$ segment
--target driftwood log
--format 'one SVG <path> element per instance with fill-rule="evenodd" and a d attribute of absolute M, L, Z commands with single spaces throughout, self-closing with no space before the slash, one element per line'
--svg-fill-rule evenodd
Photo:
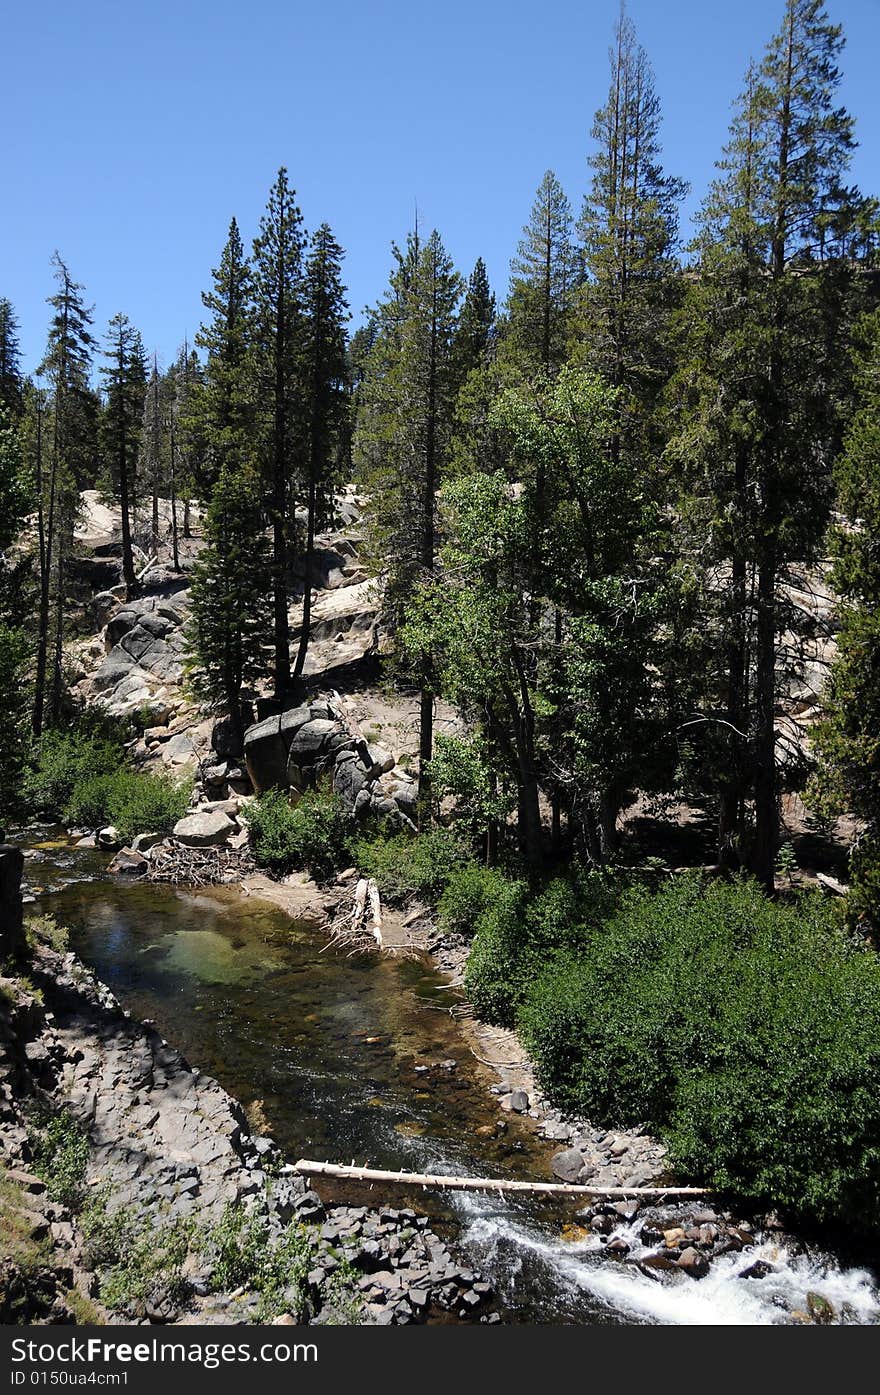
<path fill-rule="evenodd" d="M 554 1182 L 528 1182 L 516 1180 L 450 1176 L 443 1174 L 424 1174 L 385 1170 L 301 1159 L 293 1165 L 300 1175 L 333 1177 L 348 1180 L 385 1183 L 443 1190 L 459 1190 L 510 1193 L 556 1197 L 582 1197 L 619 1198 L 642 1197 L 660 1198 L 673 1197 L 701 1197 L 709 1194 L 709 1189 L 697 1187 L 602 1187 Z"/>
<path fill-rule="evenodd" d="M 336 918 L 332 924 L 328 947 L 343 948 L 353 955 L 377 949 L 396 955 L 413 956 L 417 952 L 414 946 L 394 939 L 388 940 L 383 933 L 383 914 L 380 893 L 377 883 L 371 878 L 360 877 L 355 885 L 352 907 L 348 912 Z"/>

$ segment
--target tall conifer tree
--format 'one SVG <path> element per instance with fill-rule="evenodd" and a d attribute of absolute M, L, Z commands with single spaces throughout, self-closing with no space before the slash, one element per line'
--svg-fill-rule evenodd
<path fill-rule="evenodd" d="M 79 491 L 90 479 L 96 452 L 97 403 L 89 384 L 94 339 L 91 333 L 92 313 L 82 300 L 82 286 L 74 281 L 65 263 L 56 252 L 52 261 L 58 288 L 48 302 L 53 309 L 45 354 L 38 371 L 49 385 L 51 408 L 51 431 L 45 509 L 45 545 L 40 589 L 34 718 L 34 735 L 41 733 L 47 706 L 50 720 L 59 720 L 63 688 L 62 666 L 66 589 L 66 568 L 79 501 Z M 52 678 L 48 693 L 45 688 L 48 666 L 51 628 Z"/>
<path fill-rule="evenodd" d="M 360 390 L 356 455 L 370 499 L 372 544 L 387 576 L 386 603 L 394 624 L 399 621 L 403 603 L 419 580 L 433 573 L 436 542 L 436 495 L 448 458 L 454 407 L 453 334 L 462 284 L 436 230 L 422 243 L 415 233 L 408 238 L 405 253 L 395 248 L 395 263 L 387 295 L 377 311 L 379 330 Z M 422 664 L 418 678 L 420 686 L 420 778 L 422 795 L 426 795 L 433 744 L 433 694 L 428 667 Z"/>
<path fill-rule="evenodd" d="M 101 370 L 105 385 L 105 403 L 102 419 L 103 447 L 121 510 L 122 572 L 128 600 L 136 593 L 136 578 L 133 559 L 131 506 L 142 425 L 146 384 L 146 359 L 140 335 L 123 313 L 113 317 L 108 328 L 105 353 L 107 361 Z"/>
<path fill-rule="evenodd" d="M 307 428 L 305 479 L 307 516 L 302 627 L 294 674 L 301 675 L 309 644 L 312 580 L 316 526 L 332 511 L 334 487 L 338 484 L 349 411 L 345 322 L 349 317 L 341 266 L 343 253 L 328 224 L 322 224 L 313 236 L 305 268 L 302 358 L 303 391 Z"/>
<path fill-rule="evenodd" d="M 692 412 L 673 452 L 703 466 L 694 496 L 704 566 L 713 550 L 721 592 L 720 634 L 708 636 L 708 653 L 725 655 L 720 710 L 703 715 L 721 743 L 720 762 L 729 773 L 721 779 L 720 851 L 723 860 L 744 859 L 768 889 L 773 885 L 778 823 L 779 782 L 776 717 L 785 677 L 782 636 L 801 621 L 784 588 L 790 567 L 814 564 L 824 532 L 831 498 L 831 464 L 839 437 L 840 377 L 847 356 L 846 285 L 852 274 L 852 251 L 860 232 L 861 200 L 842 184 L 853 146 L 852 120 L 836 103 L 842 31 L 829 23 L 821 0 L 786 0 L 782 24 L 759 67 L 750 68 L 720 172 L 703 212 L 700 242 L 700 283 L 694 295 L 695 351 L 687 370 L 693 397 Z M 751 835 L 745 838 L 748 801 L 755 807 Z"/>
<path fill-rule="evenodd" d="M 18 323 L 12 304 L 6 297 L 0 297 L 0 407 L 4 407 L 11 413 L 18 414 L 22 405 L 22 380 Z"/>
<path fill-rule="evenodd" d="M 582 276 L 580 258 L 573 239 L 573 221 L 569 200 L 553 171 L 547 170 L 537 191 L 530 216 L 511 267 L 511 284 L 507 307 L 506 345 L 526 372 L 556 373 L 566 357 L 572 312 Z"/>
<path fill-rule="evenodd" d="M 301 214 L 282 166 L 272 188 L 253 251 L 254 290 L 258 373 L 264 409 L 265 474 L 269 492 L 273 545 L 273 626 L 275 651 L 274 682 L 276 696 L 283 697 L 291 682 L 289 612 L 291 521 L 295 516 L 295 487 L 299 484 L 304 452 L 302 369 L 303 325 L 303 256 L 305 241 Z"/>
<path fill-rule="evenodd" d="M 669 369 L 669 318 L 673 295 L 679 204 L 687 185 L 662 171 L 660 145 L 660 104 L 649 59 L 637 40 L 633 23 L 622 10 L 610 52 L 611 82 L 607 102 L 596 114 L 592 132 L 596 148 L 590 158 L 593 178 L 580 223 L 588 279 L 582 295 L 584 354 L 591 368 L 624 393 L 623 407 L 647 409 L 654 400 Z"/>

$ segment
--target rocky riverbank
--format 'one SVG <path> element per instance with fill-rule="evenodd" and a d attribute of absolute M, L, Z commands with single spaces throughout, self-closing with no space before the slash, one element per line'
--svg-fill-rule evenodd
<path fill-rule="evenodd" d="M 270 1138 L 253 1135 L 244 1112 L 216 1081 L 193 1068 L 151 1025 L 134 1020 L 76 956 L 41 943 L 24 952 L 19 943 L 16 963 L 0 981 L 0 1155 L 4 1228 L 30 1244 L 27 1254 L 7 1253 L 0 1276 L 0 1320 L 65 1322 L 96 1319 L 169 1323 L 249 1321 L 395 1323 L 489 1317 L 490 1288 L 431 1229 L 426 1218 L 405 1207 L 325 1205 L 283 1157 Z M 126 1234 L 135 1253 L 145 1235 L 170 1254 L 169 1266 L 134 1273 L 132 1257 L 106 1256 L 108 1235 Z M 256 1245 L 261 1253 L 249 1283 L 247 1250 Z"/>

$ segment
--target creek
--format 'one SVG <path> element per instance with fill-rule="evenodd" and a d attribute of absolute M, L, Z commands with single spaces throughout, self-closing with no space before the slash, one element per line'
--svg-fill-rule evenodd
<path fill-rule="evenodd" d="M 244 898 L 234 889 L 189 890 L 105 877 L 106 855 L 73 848 L 65 838 L 45 830 L 29 837 L 26 875 L 37 905 L 70 929 L 72 947 L 136 1017 L 149 1018 L 194 1066 L 212 1075 L 245 1106 L 256 1132 L 268 1132 L 292 1161 L 300 1156 L 398 1169 L 545 1179 L 554 1147 L 537 1137 L 530 1122 L 509 1114 L 497 1133 L 498 1105 L 489 1088 L 492 1077 L 475 1059 L 448 1009 L 454 996 L 440 975 L 424 962 L 371 955 L 346 956 L 327 948 L 325 937 L 268 903 Z M 400 1204 L 422 1205 L 497 1286 L 502 1317 L 509 1322 L 728 1324 L 782 1324 L 807 1307 L 809 1291 L 822 1293 L 841 1321 L 880 1322 L 880 1296 L 874 1276 L 865 1269 L 845 1267 L 826 1254 L 766 1237 L 746 1253 L 717 1257 L 704 1280 L 660 1271 L 656 1278 L 606 1253 L 602 1238 L 576 1230 L 574 1241 L 562 1237 L 573 1216 L 545 1204 L 510 1203 L 495 1195 L 451 1193 L 448 1199 L 407 1196 Z M 762 1257 L 774 1271 L 762 1278 L 743 1278 L 741 1272 Z M 637 1227 L 622 1222 L 615 1234 L 629 1242 L 638 1258 Z"/>

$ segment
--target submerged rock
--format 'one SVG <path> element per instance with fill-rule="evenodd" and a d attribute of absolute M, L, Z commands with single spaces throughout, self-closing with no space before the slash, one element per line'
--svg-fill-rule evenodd
<path fill-rule="evenodd" d="M 124 847 L 117 853 L 107 868 L 107 872 L 117 874 L 142 875 L 147 871 L 148 861 L 141 853 L 129 847 Z"/>

